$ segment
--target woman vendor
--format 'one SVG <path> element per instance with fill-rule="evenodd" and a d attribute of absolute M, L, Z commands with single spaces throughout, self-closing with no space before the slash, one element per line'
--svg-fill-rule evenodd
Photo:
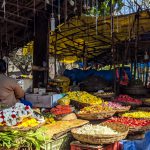
<path fill-rule="evenodd" d="M 8 77 L 4 74 L 6 74 L 6 62 L 4 60 L 0 59 L 0 105 L 1 105 L 5 107 L 9 107 L 14 105 L 19 99 L 24 97 L 24 92 L 21 87 L 17 84 L 16 80 L 12 79 L 13 78 Z"/>

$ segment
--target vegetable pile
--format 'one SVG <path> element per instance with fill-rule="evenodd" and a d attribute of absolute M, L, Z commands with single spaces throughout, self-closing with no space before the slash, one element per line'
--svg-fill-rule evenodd
<path fill-rule="evenodd" d="M 114 135 L 118 134 L 118 132 L 106 126 L 97 125 L 93 125 L 91 124 L 89 125 L 85 125 L 77 129 L 77 133 L 79 134 L 94 135 L 99 135 L 97 134 L 105 135 L 109 134 L 110 135 Z"/>
<path fill-rule="evenodd" d="M 37 150 L 40 150 L 42 147 L 43 143 L 44 143 L 48 140 L 49 140 L 47 136 L 43 134 L 45 131 L 45 129 L 43 128 L 39 129 L 36 132 L 32 131 L 24 132 L 13 130 L 5 132 L 0 132 L 0 147 L 4 147 L 2 148 L 7 149 L 13 148 L 14 149 L 18 149 L 23 146 L 28 147 L 33 147 Z"/>
<path fill-rule="evenodd" d="M 127 95 L 120 95 L 119 97 L 114 100 L 117 102 L 130 103 L 134 103 L 138 105 L 141 105 L 142 103 L 142 101 L 137 99 L 135 99 Z"/>
<path fill-rule="evenodd" d="M 108 122 L 121 123 L 129 126 L 130 127 L 141 127 L 145 126 L 150 125 L 150 120 L 138 119 L 132 118 L 122 117 L 118 118 L 120 117 L 113 117 L 106 122 Z"/>
<path fill-rule="evenodd" d="M 68 114 L 72 112 L 72 110 L 71 106 L 67 105 L 58 105 L 54 108 L 52 108 L 50 112 L 53 114 L 57 116 L 58 115 L 63 115 Z"/>
<path fill-rule="evenodd" d="M 135 118 L 145 118 L 150 119 L 150 112 L 142 111 L 138 111 L 134 112 L 130 112 L 122 114 L 122 117 L 126 117 Z"/>

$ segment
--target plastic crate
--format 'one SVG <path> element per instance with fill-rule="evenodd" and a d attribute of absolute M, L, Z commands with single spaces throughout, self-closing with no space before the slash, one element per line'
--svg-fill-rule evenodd
<path fill-rule="evenodd" d="M 100 145 L 95 145 L 83 144 L 78 141 L 75 141 L 71 143 L 70 146 L 71 146 L 70 150 L 122 150 L 122 145 L 118 142 L 117 142 L 113 144 L 107 145 L 102 145 L 104 146 Z"/>
<path fill-rule="evenodd" d="M 57 139 L 58 140 L 53 140 L 46 144 L 45 145 L 44 150 L 70 150 L 70 144 L 73 140 L 73 138 L 71 134 L 72 133 L 68 133 L 64 135 Z"/>

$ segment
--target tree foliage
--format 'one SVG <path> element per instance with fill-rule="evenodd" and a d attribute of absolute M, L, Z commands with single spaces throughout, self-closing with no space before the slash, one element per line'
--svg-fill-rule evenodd
<path fill-rule="evenodd" d="M 21 73 L 25 75 L 29 75 L 31 71 L 32 56 L 30 54 L 24 55 L 23 56 L 22 52 L 17 52 L 19 53 L 12 53 L 10 57 L 10 59 L 15 66 L 19 69 Z"/>

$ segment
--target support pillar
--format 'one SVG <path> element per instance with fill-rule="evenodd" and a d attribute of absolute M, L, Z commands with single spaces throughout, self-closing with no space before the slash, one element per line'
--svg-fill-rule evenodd
<path fill-rule="evenodd" d="M 47 85 L 48 80 L 48 76 L 49 58 L 49 50 L 48 45 L 49 41 L 48 26 L 48 17 L 46 13 L 44 12 L 39 12 L 36 14 L 35 21 L 35 33 L 34 44 L 33 61 L 33 88 L 44 87 L 48 86 Z"/>

